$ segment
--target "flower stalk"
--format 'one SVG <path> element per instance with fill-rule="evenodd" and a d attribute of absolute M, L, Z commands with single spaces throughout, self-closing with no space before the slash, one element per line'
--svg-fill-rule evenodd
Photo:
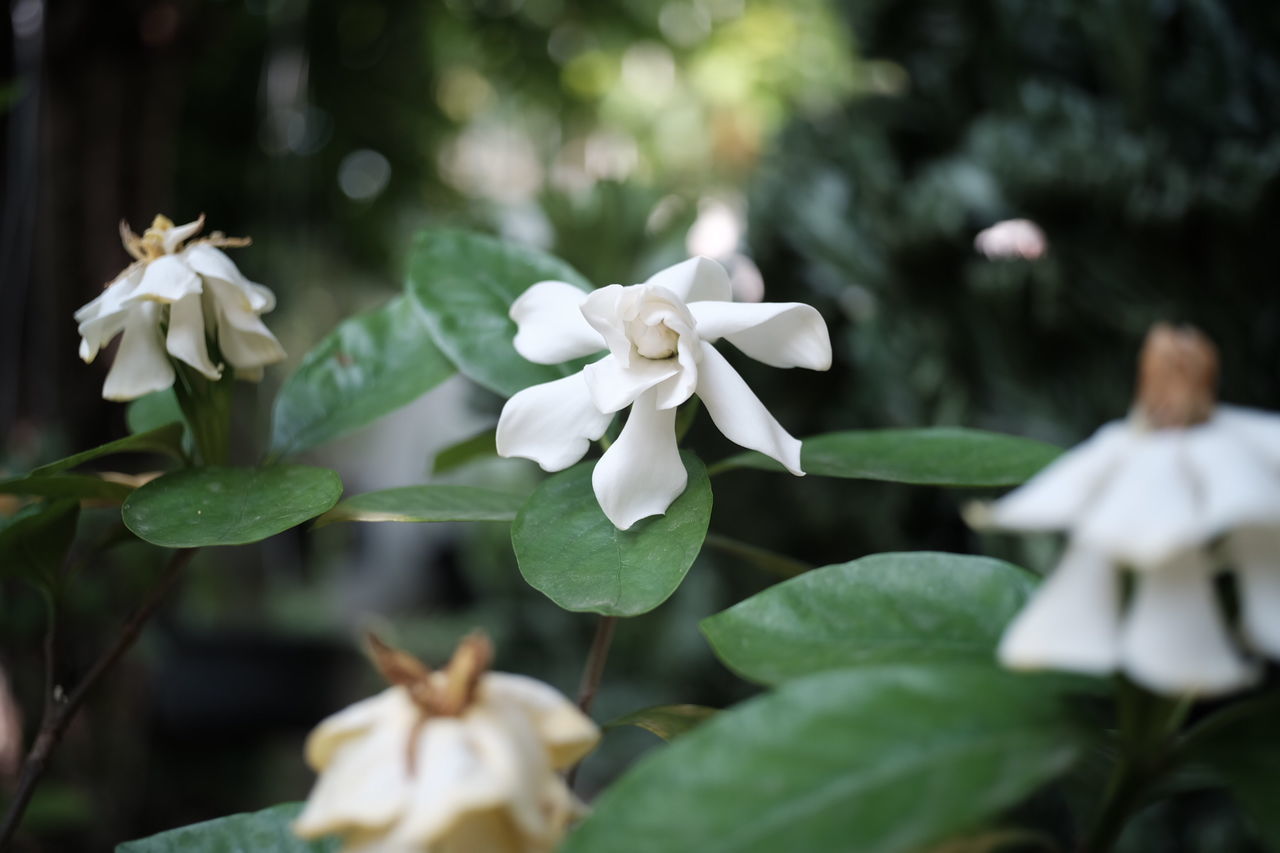
<path fill-rule="evenodd" d="M 225 465 L 229 461 L 231 408 L 233 385 L 229 376 L 218 380 L 211 380 L 183 364 L 177 364 L 177 380 L 173 385 L 179 405 L 190 428 L 200 463 L 207 466 Z"/>

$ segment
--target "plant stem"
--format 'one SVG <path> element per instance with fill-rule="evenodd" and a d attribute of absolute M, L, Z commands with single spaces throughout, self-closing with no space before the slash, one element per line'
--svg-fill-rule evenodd
<path fill-rule="evenodd" d="M 186 365 L 176 364 L 177 379 L 173 387 L 181 409 L 191 431 L 201 464 L 208 466 L 226 465 L 229 455 L 231 399 L 233 391 L 233 381 L 229 375 L 215 381 L 208 378 Z"/>
<path fill-rule="evenodd" d="M 577 705 L 584 714 L 589 714 L 599 689 L 618 619 L 613 616 L 600 616 L 586 661 L 578 693 Z M 566 784 L 573 790 L 581 762 L 568 769 Z"/>
<path fill-rule="evenodd" d="M 740 557 L 746 561 L 768 572 L 789 578 L 802 574 L 812 569 L 811 565 L 782 554 L 729 537 L 715 533 L 708 533 L 705 539 L 705 544 L 729 554 Z"/>
<path fill-rule="evenodd" d="M 90 692 L 101 678 L 133 644 L 146 622 L 159 606 L 181 572 L 195 553 L 195 549 L 183 549 L 174 552 L 159 580 L 127 620 L 113 643 L 105 650 L 73 690 L 65 695 L 55 679 L 56 625 L 54 608 L 51 602 L 45 641 L 46 669 L 47 680 L 44 712 L 36 739 L 24 761 L 18 785 L 0 827 L 0 850 L 7 849 L 54 751 L 70 723 Z"/>

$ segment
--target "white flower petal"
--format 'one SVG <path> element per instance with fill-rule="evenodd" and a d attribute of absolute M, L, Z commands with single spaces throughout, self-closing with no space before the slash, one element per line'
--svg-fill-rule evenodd
<path fill-rule="evenodd" d="M 203 277 L 217 279 L 233 285 L 243 296 L 246 301 L 246 308 L 257 314 L 270 313 L 277 303 L 274 294 L 269 288 L 251 281 L 242 274 L 229 256 L 216 247 L 205 243 L 196 243 L 182 251 L 179 256 L 194 270 Z"/>
<path fill-rule="evenodd" d="M 504 457 L 515 456 L 535 460 L 545 471 L 557 471 L 569 467 L 585 454 L 591 442 L 604 434 L 613 415 L 600 412 L 593 404 L 583 372 L 571 376 L 523 389 L 508 400 L 501 413 L 496 434 L 497 453 Z"/>
<path fill-rule="evenodd" d="M 1213 536 L 1239 526 L 1273 524 L 1280 523 L 1280 471 L 1269 467 L 1263 458 L 1246 442 L 1241 442 L 1237 434 L 1220 423 L 1211 422 L 1184 430 L 1186 454 L 1197 486 L 1196 495 L 1201 521 L 1207 535 Z"/>
<path fill-rule="evenodd" d="M 584 318 L 581 307 L 589 294 L 570 284 L 556 281 L 543 281 L 531 286 L 512 304 L 509 315 L 519 328 L 513 342 L 516 351 L 529 361 L 545 364 L 554 364 L 578 358 L 601 350 L 605 345 L 602 337 Z"/>
<path fill-rule="evenodd" d="M 1196 485 L 1191 476 L 1182 430 L 1160 430 L 1140 437 L 1118 463 L 1107 482 L 1086 504 L 1084 514 L 1072 532 L 1076 541 L 1103 551 L 1135 568 L 1147 568 L 1163 562 L 1180 550 L 1203 543 L 1209 535 L 1195 498 Z"/>
<path fill-rule="evenodd" d="M 580 312 L 585 320 L 598 334 L 610 352 L 624 366 L 630 365 L 634 347 L 626 332 L 626 324 L 635 318 L 639 311 L 641 295 L 637 290 L 614 284 L 592 291 L 580 305 Z"/>
<path fill-rule="evenodd" d="M 612 354 L 584 367 L 582 372 L 595 408 L 603 412 L 614 413 L 630 405 L 642 394 L 680 371 L 679 362 L 675 359 L 654 360 L 642 358 L 635 358 L 629 368 L 625 366 Z"/>
<path fill-rule="evenodd" d="M 741 446 L 758 451 L 778 461 L 792 473 L 798 476 L 804 475 L 800 465 L 801 442 L 792 436 L 779 424 L 724 357 L 712 346 L 703 342 L 696 392 L 718 429 L 730 440 Z"/>
<path fill-rule="evenodd" d="M 627 530 L 639 519 L 665 512 L 670 505 L 683 491 L 687 483 L 687 473 L 680 457 L 675 436 L 675 409 L 656 409 L 654 391 L 647 391 L 634 402 L 622 432 L 597 463 L 592 476 L 593 489 L 604 513 L 618 529 Z"/>
<path fill-rule="evenodd" d="M 1185 551 L 1150 571 L 1137 573 L 1134 593 L 1121 638 L 1123 669 L 1134 681 L 1156 692 L 1168 695 L 1216 695 L 1245 687 L 1256 678 L 1257 672 L 1236 651 L 1227 632 L 1213 589 L 1211 569 L 1204 554 L 1198 551 Z"/>
<path fill-rule="evenodd" d="M 1135 441 L 1134 431 L 1127 423 L 1118 421 L 1103 425 L 1093 436 L 1065 453 L 1023 485 L 992 504 L 990 508 L 990 522 L 993 527 L 1021 530 L 1056 530 L 1069 528 L 1078 520 Z"/>
<path fill-rule="evenodd" d="M 102 347 L 123 330 L 131 307 L 127 300 L 142 278 L 142 267 L 135 264 L 124 271 L 97 297 L 76 311 L 74 316 L 78 324 L 78 332 L 82 338 L 79 355 L 86 362 L 92 362 Z"/>
<path fill-rule="evenodd" d="M 690 259 L 655 273 L 644 284 L 664 287 L 686 303 L 705 300 L 728 301 L 732 299 L 732 289 L 729 277 L 723 266 L 711 259 L 699 256 Z"/>
<path fill-rule="evenodd" d="M 1273 658 L 1280 659 L 1280 528 L 1243 528 L 1226 535 L 1225 546 L 1237 574 L 1240 604 L 1240 626 L 1245 639 L 1253 647 Z"/>
<path fill-rule="evenodd" d="M 1280 415 L 1254 409 L 1220 404 L 1216 409 L 1211 423 L 1223 426 L 1246 443 L 1273 467 L 1280 468 Z"/>
<path fill-rule="evenodd" d="M 169 325 L 166 346 L 170 355 L 186 363 L 211 380 L 221 379 L 221 369 L 210 360 L 207 350 L 202 295 L 198 293 L 191 293 L 170 305 Z"/>
<path fill-rule="evenodd" d="M 202 289 L 200 277 L 185 263 L 177 256 L 163 256 L 146 264 L 143 270 L 141 280 L 129 296 L 130 304 L 142 300 L 152 300 L 167 303 L 172 303 L 191 293 L 200 293 Z"/>
<path fill-rule="evenodd" d="M 1069 547 L 1058 566 L 1007 628 L 999 645 L 998 658 L 1004 666 L 1017 669 L 1055 669 L 1098 675 L 1114 672 L 1119 659 L 1120 587 L 1117 572 L 1105 555 L 1078 547 Z"/>
<path fill-rule="evenodd" d="M 480 685 L 480 700 L 487 704 L 520 707 L 536 728 L 538 737 L 546 747 L 552 767 L 561 770 L 571 766 L 593 749 L 600 739 L 600 732 L 595 723 L 561 693 L 543 682 L 523 675 L 493 672 L 486 675 Z"/>
<path fill-rule="evenodd" d="M 125 325 L 123 338 L 105 382 L 103 392 L 104 398 L 117 401 L 131 400 L 149 393 L 171 387 L 176 376 L 165 350 L 159 327 L 161 306 L 155 303 L 142 303 L 131 308 Z"/>
<path fill-rule="evenodd" d="M 238 291 L 235 286 L 217 279 L 208 279 L 206 285 L 212 293 L 218 314 L 217 333 L 219 348 L 223 356 L 237 371 L 238 376 L 244 371 L 256 369 L 279 361 L 285 357 L 285 353 L 278 341 L 258 316 L 246 308 L 242 299 L 237 298 Z"/>
<path fill-rule="evenodd" d="M 766 364 L 782 368 L 802 367 L 815 370 L 829 370 L 832 360 L 832 351 L 828 329 L 820 313 L 811 306 L 800 303 L 753 303 L 700 302 L 691 304 L 689 308 L 696 320 L 698 333 L 704 341 L 712 342 L 723 337 L 747 355 Z"/>
<path fill-rule="evenodd" d="M 174 226 L 164 232 L 162 240 L 164 251 L 169 254 L 173 254 L 182 243 L 199 232 L 204 226 L 205 218 L 202 214 L 197 220 L 181 225 Z"/>

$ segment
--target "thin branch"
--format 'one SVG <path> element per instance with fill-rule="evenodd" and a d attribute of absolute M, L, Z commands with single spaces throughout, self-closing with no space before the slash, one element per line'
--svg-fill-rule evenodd
<path fill-rule="evenodd" d="M 599 689 L 618 619 L 613 616 L 601 616 L 597 624 L 596 630 L 587 658 L 579 688 L 577 704 L 584 714 L 589 714 Z M 572 790 L 575 783 L 580 763 L 573 766 L 567 773 L 567 783 Z"/>
<path fill-rule="evenodd" d="M 765 571 L 788 578 L 802 574 L 812 569 L 812 565 L 785 555 L 717 533 L 708 533 L 705 539 L 706 545 L 738 557 Z"/>

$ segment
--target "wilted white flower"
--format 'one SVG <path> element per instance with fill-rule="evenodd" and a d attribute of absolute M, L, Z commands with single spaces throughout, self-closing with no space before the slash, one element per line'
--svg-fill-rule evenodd
<path fill-rule="evenodd" d="M 988 259 L 999 259 L 1020 258 L 1033 261 L 1044 255 L 1048 248 L 1048 241 L 1042 229 L 1033 221 L 1026 219 L 1012 219 L 999 222 L 983 230 L 975 237 L 974 248 Z"/>
<path fill-rule="evenodd" d="M 998 652 L 1005 665 L 1023 668 L 1046 667 L 1101 674 L 1120 670 L 1145 687 L 1167 694 L 1216 694 L 1238 689 L 1256 678 L 1256 668 L 1239 651 L 1218 602 L 1213 581 L 1221 561 L 1215 558 L 1214 544 L 1235 575 L 1240 601 L 1239 632 L 1251 649 L 1280 659 L 1280 415 L 1214 404 L 1218 357 L 1211 343 L 1195 330 L 1159 325 L 1151 331 L 1142 355 L 1138 397 L 1128 420 L 1110 423 L 989 509 L 985 520 L 1000 528 L 1069 532 L 1067 551 L 1055 572 L 1006 632 Z M 1125 569 L 1134 584 L 1127 606 L 1122 597 Z"/>
<path fill-rule="evenodd" d="M 825 322 L 813 307 L 798 303 L 732 303 L 730 281 L 720 264 L 700 256 L 661 271 L 637 286 L 610 285 L 588 294 L 565 282 L 546 281 L 533 285 L 516 300 L 509 313 L 518 326 L 514 348 L 528 360 L 551 365 L 608 348 L 609 354 L 570 377 L 526 388 L 512 397 L 503 408 L 497 430 L 498 454 L 533 459 L 546 471 L 557 471 L 576 463 L 605 431 L 615 412 L 632 407 L 624 428 L 593 469 L 593 488 L 605 514 L 619 529 L 627 529 L 641 518 L 663 513 L 686 486 L 687 474 L 679 455 L 675 433 L 676 408 L 696 393 L 721 432 L 733 442 L 772 457 L 800 476 L 800 442 L 784 430 L 712 343 L 723 337 L 747 355 L 774 367 L 830 368 L 831 346 Z"/>
<path fill-rule="evenodd" d="M 486 639 L 475 635 L 464 640 L 446 670 L 433 672 L 407 654 L 373 641 L 375 657 L 384 675 L 396 686 L 327 718 L 311 733 L 306 745 L 307 762 L 321 774 L 293 828 L 303 839 L 340 834 L 345 853 L 548 853 L 556 847 L 570 823 L 583 809 L 558 772 L 574 764 L 598 742 L 598 728 L 561 694 L 537 680 L 517 675 L 486 672 L 491 650 Z"/>
<path fill-rule="evenodd" d="M 101 348 L 122 331 L 123 339 L 103 388 L 104 398 L 124 401 L 172 386 L 176 375 L 170 357 L 189 365 L 212 381 L 220 378 L 224 367 L 209 356 L 208 341 L 214 341 L 221 358 L 235 369 L 238 378 L 260 380 L 263 366 L 281 360 L 285 352 L 258 316 L 273 309 L 276 301 L 270 289 L 247 280 L 219 247 L 247 246 L 248 240 L 228 238 L 216 232 L 205 238 L 186 243 L 202 229 L 205 217 L 178 227 L 164 216 L 158 216 L 140 238 L 122 222 L 121 234 L 126 250 L 136 259 L 96 298 L 75 313 L 81 337 L 80 357 L 91 363 Z"/>

